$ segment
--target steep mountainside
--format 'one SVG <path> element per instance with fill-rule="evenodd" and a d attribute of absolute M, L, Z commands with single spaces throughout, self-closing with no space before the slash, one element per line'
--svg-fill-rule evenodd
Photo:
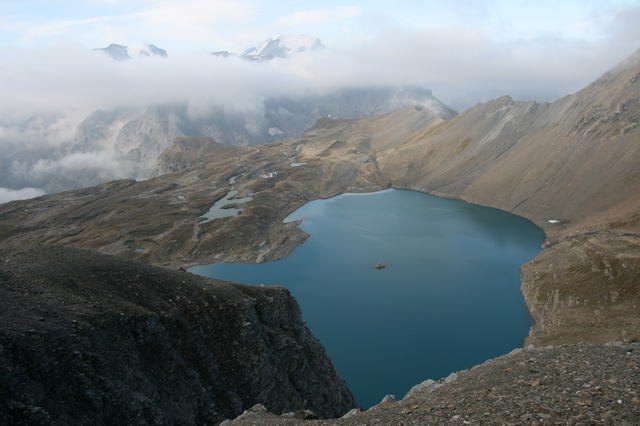
<path fill-rule="evenodd" d="M 86 251 L 59 247 L 41 247 L 18 248 L 5 246 L 0 248 L 0 407 L 0 424 L 215 424 L 228 417 L 234 417 L 256 403 L 263 403 L 276 412 L 310 409 L 323 416 L 335 417 L 355 406 L 352 396 L 326 356 L 322 347 L 305 326 L 296 302 L 285 288 L 249 286 L 207 279 L 183 272 L 148 266 Z"/>
<path fill-rule="evenodd" d="M 474 107 L 454 119 L 435 127 L 418 132 L 406 143 L 378 156 L 383 172 L 399 185 L 465 199 L 481 204 L 488 204 L 532 218 L 540 224 L 549 219 L 559 219 L 563 224 L 546 229 L 553 236 L 558 231 L 581 229 L 623 220 L 616 227 L 638 231 L 640 224 L 638 213 L 640 209 L 640 174 L 635 172 L 640 161 L 640 83 L 640 53 L 636 55 L 579 92 L 551 104 L 539 104 L 531 102 L 515 102 L 507 97 Z"/>

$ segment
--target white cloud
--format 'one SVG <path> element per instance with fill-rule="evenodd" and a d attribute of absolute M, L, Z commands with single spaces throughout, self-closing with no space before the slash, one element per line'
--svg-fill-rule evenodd
<path fill-rule="evenodd" d="M 170 54 L 168 58 L 151 57 L 122 62 L 116 62 L 100 52 L 92 52 L 80 46 L 64 44 L 41 49 L 0 49 L 0 56 L 11 57 L 12 61 L 0 67 L 0 79 L 3 83 L 3 95 L 0 99 L 0 114 L 28 118 L 31 114 L 75 110 L 83 110 L 89 112 L 96 109 L 106 109 L 118 106 L 143 106 L 176 102 L 190 102 L 201 105 L 225 105 L 234 109 L 254 108 L 264 97 L 294 93 L 304 88 L 304 82 L 279 64 L 271 63 L 256 64 L 237 58 L 219 58 L 203 53 L 179 56 Z"/>
<path fill-rule="evenodd" d="M 96 171 L 97 173 L 107 174 L 111 177 L 120 178 L 126 177 L 128 173 L 122 169 L 120 161 L 112 151 L 101 151 L 100 152 L 74 153 L 66 156 L 58 160 L 40 160 L 32 167 L 31 172 L 37 176 L 43 176 L 59 174 L 63 170 L 70 173 L 86 170 Z M 120 175 L 112 176 L 113 170 L 121 170 Z"/>
<path fill-rule="evenodd" d="M 160 25 L 172 25 L 177 22 L 181 25 L 186 24 L 208 23 L 222 21 L 244 22 L 251 17 L 254 12 L 252 4 L 246 1 L 240 0 L 218 0 L 214 1 L 206 0 L 184 0 L 179 2 L 171 1 L 163 1 L 157 2 L 152 8 L 137 13 L 133 15 L 144 21 Z"/>
<path fill-rule="evenodd" d="M 43 23 L 23 22 L 16 23 L 11 29 L 20 31 L 23 41 L 49 40 L 53 39 L 80 40 L 100 46 L 112 42 L 127 43 L 131 41 L 167 40 L 197 42 L 209 41 L 213 43 L 222 39 L 221 26 L 250 22 L 254 19 L 256 12 L 255 6 L 252 0 L 184 0 L 179 2 L 168 0 L 140 0 L 127 4 L 126 13 L 103 16 L 96 16 L 80 19 L 51 21 Z M 126 3 L 118 0 L 102 1 L 109 4 Z"/>
<path fill-rule="evenodd" d="M 21 200 L 33 198 L 46 194 L 43 190 L 35 188 L 29 188 L 29 187 L 16 190 L 0 187 L 0 204 L 6 203 L 15 200 Z"/>
<path fill-rule="evenodd" d="M 123 18 L 119 16 L 103 16 L 101 17 L 93 17 L 84 19 L 55 21 L 45 24 L 25 27 L 23 35 L 27 39 L 31 39 L 43 37 L 59 36 L 68 32 L 75 27 L 92 26 L 96 24 Z"/>
<path fill-rule="evenodd" d="M 352 6 L 350 7 L 338 7 L 330 9 L 316 9 L 299 11 L 283 17 L 278 20 L 279 24 L 287 26 L 299 26 L 311 24 L 329 23 L 355 17 L 360 16 L 362 12 L 360 8 Z"/>
<path fill-rule="evenodd" d="M 544 37 L 521 39 L 510 42 L 498 41 L 485 31 L 474 28 L 458 27 L 433 27 L 416 30 L 389 28 L 349 51 L 326 51 L 296 58 L 289 64 L 289 70 L 323 89 L 348 86 L 393 85 L 419 85 L 432 89 L 435 95 L 456 109 L 461 110 L 483 101 L 506 94 L 520 100 L 552 101 L 564 95 L 575 92 L 598 77 L 640 47 L 640 26 L 634 25 L 640 18 L 640 7 L 621 12 L 613 22 L 608 23 L 602 37 L 589 42 L 559 37 Z"/>
<path fill-rule="evenodd" d="M 251 21 L 256 13 L 253 4 L 246 0 L 185 0 L 180 2 L 164 1 L 159 2 L 151 8 L 131 15 L 143 28 L 138 28 L 137 31 L 143 31 L 153 38 L 158 37 L 170 37 L 176 40 L 203 40 L 220 37 L 216 29 L 221 23 L 228 24 L 234 24 Z"/>

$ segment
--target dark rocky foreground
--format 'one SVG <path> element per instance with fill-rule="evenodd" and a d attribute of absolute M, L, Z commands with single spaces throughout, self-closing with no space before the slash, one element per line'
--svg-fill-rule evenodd
<path fill-rule="evenodd" d="M 255 407 L 224 425 L 286 425 L 290 424 L 359 425 L 539 425 L 547 424 L 562 425 L 640 425 L 640 343 L 602 345 L 580 344 L 518 350 L 466 371 L 455 373 L 438 382 L 427 381 L 417 386 L 401 401 L 388 400 L 366 411 L 351 410 L 344 418 L 333 420 L 304 421 L 291 415 L 277 416 L 267 412 L 263 407 Z"/>
<path fill-rule="evenodd" d="M 275 412 L 309 409 L 325 417 L 340 416 L 354 406 L 352 395 L 338 376 L 319 342 L 311 335 L 301 318 L 298 305 L 286 289 L 278 287 L 255 287 L 202 278 L 188 273 L 139 264 L 79 249 L 43 246 L 17 249 L 5 246 L 0 248 L 0 424 L 214 424 L 238 414 L 257 403 L 262 403 Z"/>

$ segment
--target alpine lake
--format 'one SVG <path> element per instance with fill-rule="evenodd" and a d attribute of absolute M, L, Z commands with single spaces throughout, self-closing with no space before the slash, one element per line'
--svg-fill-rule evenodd
<path fill-rule="evenodd" d="M 346 381 L 360 406 L 365 408 L 376 404 L 387 394 L 393 394 L 399 399 L 413 386 L 427 379 L 435 380 L 521 347 L 532 323 L 520 290 L 520 266 L 536 256 L 544 239 L 543 231 L 527 219 L 498 210 L 407 190 L 386 190 L 367 194 L 344 194 L 328 199 L 312 201 L 291 214 L 285 221 L 302 220 L 300 227 L 311 236 L 285 259 L 261 264 L 238 264 L 224 263 L 193 267 L 190 272 L 210 277 L 257 285 L 281 285 L 287 287 L 299 302 L 304 318 L 313 334 L 321 341 L 339 373 Z"/>

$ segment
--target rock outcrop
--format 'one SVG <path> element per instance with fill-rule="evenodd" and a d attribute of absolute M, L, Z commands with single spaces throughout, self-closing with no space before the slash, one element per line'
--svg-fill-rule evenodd
<path fill-rule="evenodd" d="M 259 403 L 278 413 L 307 409 L 326 417 L 340 416 L 354 407 L 354 400 L 343 382 L 338 376 L 320 344 L 309 332 L 301 318 L 297 303 L 285 288 L 249 286 L 202 278 L 188 273 L 134 263 L 89 251 L 58 247 L 21 248 L 1 246 L 0 256 L 0 424 L 215 424 Z"/>
<path fill-rule="evenodd" d="M 210 162 L 239 156 L 243 148 L 222 145 L 217 143 L 212 138 L 182 137 L 176 139 L 173 144 L 168 148 L 158 157 L 157 166 L 153 173 L 156 176 L 185 170 L 203 165 Z"/>
<path fill-rule="evenodd" d="M 522 291 L 536 325 L 531 331 L 528 341 L 540 345 L 571 343 L 583 341 L 597 342 L 620 341 L 627 342 L 640 341 L 640 242 L 640 235 L 604 231 L 585 235 L 580 234 L 566 238 L 546 249 L 536 258 L 522 267 Z"/>
<path fill-rule="evenodd" d="M 428 381 L 399 402 L 389 398 L 365 411 L 353 410 L 342 418 L 336 420 L 307 422 L 287 416 L 278 416 L 259 409 L 249 410 L 233 421 L 225 422 L 228 426 L 313 424 L 320 425 L 474 425 L 512 424 L 523 425 L 568 424 L 636 425 L 640 417 L 640 344 L 627 344 L 615 343 L 606 345 L 577 344 L 552 347 L 528 348 L 486 362 L 469 370 L 455 373 L 446 379 L 436 382 Z"/>

